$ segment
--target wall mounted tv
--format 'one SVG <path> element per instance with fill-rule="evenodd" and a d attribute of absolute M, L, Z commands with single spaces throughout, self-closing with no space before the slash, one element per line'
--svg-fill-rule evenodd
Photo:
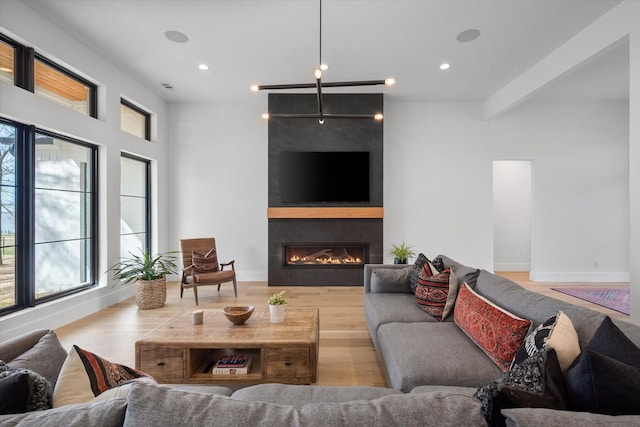
<path fill-rule="evenodd" d="M 280 157 L 280 179 L 281 199 L 282 203 L 320 203 L 343 202 L 361 203 L 369 201 L 369 152 L 314 152 L 282 151 Z"/>

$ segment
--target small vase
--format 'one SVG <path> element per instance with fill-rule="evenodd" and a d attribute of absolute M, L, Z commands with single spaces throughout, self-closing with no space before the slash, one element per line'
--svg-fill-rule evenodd
<path fill-rule="evenodd" d="M 269 305 L 270 313 L 270 317 L 271 323 L 281 323 L 284 321 L 285 305 L 279 304 L 281 305 Z"/>
<path fill-rule="evenodd" d="M 402 259 L 394 258 L 394 264 L 407 264 L 407 259 Z"/>

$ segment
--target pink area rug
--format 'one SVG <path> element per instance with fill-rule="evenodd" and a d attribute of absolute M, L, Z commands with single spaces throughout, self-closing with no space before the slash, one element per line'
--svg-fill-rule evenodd
<path fill-rule="evenodd" d="M 585 300 L 625 314 L 629 315 L 629 289 L 599 288 L 552 288 L 553 290 Z"/>

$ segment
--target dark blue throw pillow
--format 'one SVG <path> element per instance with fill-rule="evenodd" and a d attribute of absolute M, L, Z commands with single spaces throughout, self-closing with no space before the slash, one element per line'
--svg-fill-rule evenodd
<path fill-rule="evenodd" d="M 565 383 L 569 410 L 589 412 L 611 415 L 640 415 L 640 369 L 629 365 L 594 351 L 587 349 L 580 355 L 579 363 L 566 372 Z"/>
<path fill-rule="evenodd" d="M 32 390 L 28 373 L 22 372 L 13 372 L 4 377 L 0 377 L 0 414 L 10 414 L 23 413 L 28 411 L 31 398 Z"/>
<path fill-rule="evenodd" d="M 640 368 L 640 348 L 633 343 L 612 321 L 607 315 L 590 341 L 587 345 L 584 350 L 588 349 L 609 357 L 633 367 Z"/>

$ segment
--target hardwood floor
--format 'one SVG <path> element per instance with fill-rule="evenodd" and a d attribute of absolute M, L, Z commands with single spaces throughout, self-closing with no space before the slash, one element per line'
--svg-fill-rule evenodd
<path fill-rule="evenodd" d="M 266 298 L 273 293 L 283 290 L 290 305 L 320 308 L 320 343 L 317 385 L 353 385 L 386 386 L 386 381 L 377 359 L 364 317 L 363 296 L 363 287 L 269 287 L 263 282 L 239 282 L 238 287 L 238 299 L 234 299 L 231 285 L 223 285 L 219 293 L 214 286 L 204 287 L 199 290 L 200 308 L 220 308 L 232 305 L 254 305 L 258 309 L 267 310 Z M 152 310 L 138 310 L 132 298 L 114 305 L 56 330 L 58 336 L 64 347 L 68 349 L 74 344 L 114 362 L 134 367 L 134 342 L 165 321 L 182 312 L 196 309 L 192 290 L 185 290 L 184 298 L 180 300 L 178 282 L 168 283 L 167 301 L 164 307 Z M 527 288 L 555 298 L 585 306 L 623 320 L 628 320 L 628 316 L 582 300 L 551 290 L 553 286 L 586 287 L 582 284 L 529 282 L 527 273 L 501 273 Z M 598 283 L 585 286 L 628 287 L 624 284 Z"/>

